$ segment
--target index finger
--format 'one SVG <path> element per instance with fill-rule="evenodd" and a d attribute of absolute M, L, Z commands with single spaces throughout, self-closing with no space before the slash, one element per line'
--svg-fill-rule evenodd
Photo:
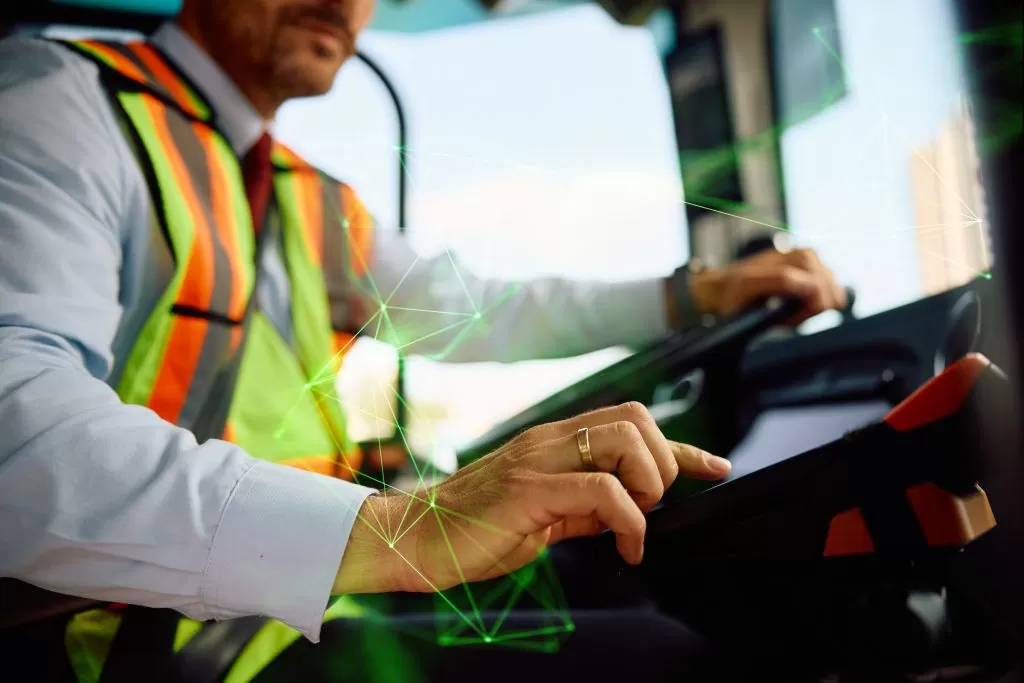
<path fill-rule="evenodd" d="M 697 447 L 679 442 L 668 441 L 678 465 L 680 473 L 690 478 L 706 480 L 718 480 L 724 478 L 731 472 L 732 466 L 728 460 L 711 454 Z"/>

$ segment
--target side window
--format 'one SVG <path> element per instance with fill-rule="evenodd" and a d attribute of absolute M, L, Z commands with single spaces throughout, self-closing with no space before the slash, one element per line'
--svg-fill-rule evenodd
<path fill-rule="evenodd" d="M 426 254 L 448 247 L 460 268 L 479 276 L 522 281 L 549 276 L 614 281 L 665 275 L 686 259 L 686 225 L 669 98 L 659 57 L 649 30 L 620 27 L 593 5 L 413 36 L 366 34 L 360 45 L 392 77 L 405 104 L 408 123 L 409 239 Z M 454 364 L 410 357 L 407 364 L 410 440 L 418 452 L 464 444 L 501 420 L 625 355 L 625 349 L 611 349 L 576 358 L 502 365 L 494 363 Z M 281 113 L 278 133 L 307 157 L 352 183 L 385 230 L 396 228 L 395 116 L 382 88 L 363 65 L 354 62 L 344 68 L 330 96 L 293 104 Z M 343 371 L 341 386 L 356 439 L 389 434 L 395 370 L 395 352 L 370 340 L 359 341 Z"/>
<path fill-rule="evenodd" d="M 857 0 L 775 0 L 776 26 L 799 25 L 801 5 L 831 6 L 835 22 L 826 26 L 804 26 L 802 37 L 775 31 L 776 81 L 785 86 L 788 72 L 804 73 L 808 63 L 833 64 L 845 79 L 846 95 L 837 100 L 827 90 L 820 93 L 823 106 L 809 116 L 797 117 L 781 134 L 780 143 L 789 226 L 799 242 L 814 246 L 843 282 L 857 289 L 857 315 L 870 315 L 987 275 L 992 264 L 970 112 L 966 99 L 953 0 L 889 0 L 883 8 Z M 788 88 L 779 90 L 781 110 L 799 109 L 800 101 L 786 102 Z M 808 329 L 818 329 L 836 319 L 823 316 L 809 322 Z M 837 78 L 817 78 L 823 88 Z"/>

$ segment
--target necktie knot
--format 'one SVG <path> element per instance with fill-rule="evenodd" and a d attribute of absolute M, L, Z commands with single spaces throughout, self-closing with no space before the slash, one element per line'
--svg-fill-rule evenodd
<path fill-rule="evenodd" d="M 271 158 L 272 138 L 268 133 L 264 133 L 256 142 L 243 159 L 242 167 L 244 184 L 252 215 L 254 230 L 258 233 L 262 228 L 266 216 L 272 188 L 272 178 L 273 172 Z"/>

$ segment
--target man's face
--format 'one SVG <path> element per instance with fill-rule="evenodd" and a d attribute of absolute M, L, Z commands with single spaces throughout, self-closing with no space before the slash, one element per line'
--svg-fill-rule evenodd
<path fill-rule="evenodd" d="M 250 82 L 254 79 L 283 99 L 319 95 L 328 92 L 343 61 L 355 52 L 355 37 L 366 27 L 372 15 L 374 0 L 194 0 L 193 7 L 196 22 L 212 55 L 237 81 Z"/>

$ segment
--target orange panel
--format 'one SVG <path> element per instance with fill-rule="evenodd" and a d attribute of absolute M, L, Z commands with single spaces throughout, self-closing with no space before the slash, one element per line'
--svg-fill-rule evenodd
<path fill-rule="evenodd" d="M 980 487 L 976 487 L 976 491 L 965 497 L 958 497 L 929 482 L 907 489 L 906 495 L 917 517 L 928 544 L 932 546 L 960 546 L 965 545 L 993 528 L 996 522 L 986 494 Z"/>
<path fill-rule="evenodd" d="M 826 557 L 844 556 L 873 553 L 875 548 L 860 508 L 854 508 L 841 512 L 833 517 L 830 524 L 823 554 Z"/>
<path fill-rule="evenodd" d="M 953 414 L 966 399 L 979 377 L 990 366 L 990 361 L 981 354 L 971 353 L 955 363 L 939 375 L 930 380 L 892 410 L 885 418 L 885 422 L 898 431 L 908 431 Z"/>

